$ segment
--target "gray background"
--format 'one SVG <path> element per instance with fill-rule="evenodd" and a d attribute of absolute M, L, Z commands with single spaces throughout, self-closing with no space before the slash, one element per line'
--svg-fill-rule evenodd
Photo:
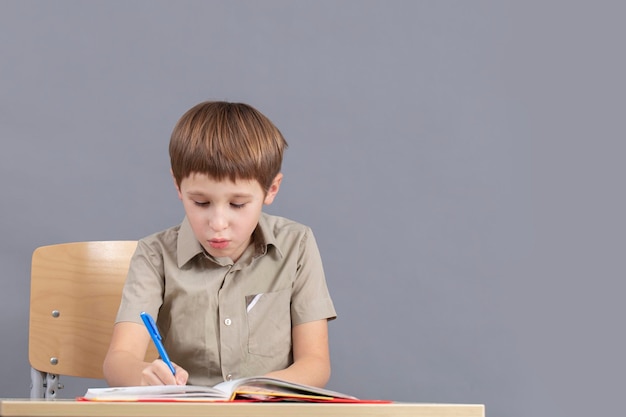
<path fill-rule="evenodd" d="M 290 144 L 284 165 L 285 181 L 275 204 L 267 210 L 313 226 L 324 259 L 327 278 L 340 318 L 330 325 L 333 373 L 329 387 L 363 397 L 425 402 L 486 403 L 488 416 L 548 416 L 597 415 L 623 409 L 626 339 L 624 332 L 625 173 L 624 5 L 620 2 L 394 1 L 284 1 L 106 1 L 0 1 L 0 214 L 0 261 L 3 285 L 0 295 L 0 397 L 27 397 L 29 390 L 27 344 L 30 256 L 37 246 L 67 241 L 135 239 L 178 223 L 184 215 L 168 173 L 167 142 L 174 123 L 190 106 L 207 99 L 242 101 L 255 105 L 278 125 Z M 66 379 L 62 396 L 72 398 L 99 381 Z"/>

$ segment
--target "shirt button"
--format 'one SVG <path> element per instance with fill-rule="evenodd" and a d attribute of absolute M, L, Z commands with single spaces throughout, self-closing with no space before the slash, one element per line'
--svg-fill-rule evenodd
<path fill-rule="evenodd" d="M 233 323 L 232 322 L 230 318 L 228 318 L 224 320 L 224 324 L 227 326 L 229 326 Z"/>
<path fill-rule="evenodd" d="M 232 374 L 228 374 L 226 377 L 226 381 L 231 381 L 233 379 L 233 375 Z"/>

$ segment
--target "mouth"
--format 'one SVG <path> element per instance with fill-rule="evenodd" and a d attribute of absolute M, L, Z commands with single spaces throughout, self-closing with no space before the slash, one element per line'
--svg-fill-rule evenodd
<path fill-rule="evenodd" d="M 229 243 L 229 241 L 224 239 L 212 239 L 208 241 L 208 242 L 211 247 L 217 249 L 223 249 L 227 247 Z"/>

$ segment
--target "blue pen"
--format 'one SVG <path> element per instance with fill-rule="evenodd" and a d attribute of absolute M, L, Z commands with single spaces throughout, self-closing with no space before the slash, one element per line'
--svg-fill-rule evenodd
<path fill-rule="evenodd" d="M 175 376 L 176 372 L 175 369 L 169 358 L 162 343 L 162 338 L 157 327 L 155 322 L 151 315 L 143 311 L 140 315 L 153 341 L 162 360 L 167 364 L 171 371 Z"/>

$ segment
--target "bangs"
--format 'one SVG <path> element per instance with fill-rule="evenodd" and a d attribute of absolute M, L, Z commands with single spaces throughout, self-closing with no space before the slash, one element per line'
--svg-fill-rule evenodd
<path fill-rule="evenodd" d="M 170 154 L 172 170 L 179 186 L 181 180 L 193 173 L 204 173 L 217 180 L 257 179 L 266 192 L 274 177 L 280 172 L 284 147 L 288 146 L 279 130 L 264 116 L 250 106 L 240 103 L 206 102 L 194 107 L 181 118 L 174 129 L 170 142 Z"/>

